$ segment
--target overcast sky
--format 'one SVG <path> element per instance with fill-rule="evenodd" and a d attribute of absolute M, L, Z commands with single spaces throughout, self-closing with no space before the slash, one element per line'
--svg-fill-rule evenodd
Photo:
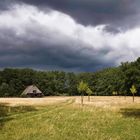
<path fill-rule="evenodd" d="M 140 55 L 140 0 L 4 0 L 0 2 L 0 68 L 11 67 L 27 67 L 42 70 L 61 70 L 78 72 L 76 71 L 95 71 L 106 67 L 117 66 L 122 62 L 136 60 Z"/>

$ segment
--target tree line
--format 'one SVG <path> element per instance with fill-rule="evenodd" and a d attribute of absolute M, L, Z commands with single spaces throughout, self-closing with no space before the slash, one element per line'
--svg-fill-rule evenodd
<path fill-rule="evenodd" d="M 81 81 L 82 81 L 88 84 L 89 89 L 93 92 L 94 92 L 94 95 L 102 95 L 106 96 L 113 95 L 132 95 L 131 90 L 133 84 L 135 86 L 137 91 L 136 95 L 140 95 L 140 58 L 137 59 L 137 60 L 133 62 L 129 62 L 121 63 L 121 65 L 117 67 L 108 68 L 95 72 L 73 73 L 75 72 L 53 71 L 38 71 L 31 69 L 25 68 L 27 69 L 16 69 L 6 68 L 0 71 L 0 96 L 3 97 L 19 97 L 24 89 L 28 86 L 33 84 L 37 86 L 44 94 L 46 96 L 61 95 L 70 96 L 81 95 L 78 91 L 77 87 Z M 82 93 L 85 94 L 87 93 Z"/>

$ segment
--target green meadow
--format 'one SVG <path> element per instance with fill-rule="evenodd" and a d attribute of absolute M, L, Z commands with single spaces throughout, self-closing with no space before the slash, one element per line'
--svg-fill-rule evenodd
<path fill-rule="evenodd" d="M 39 106 L 9 106 L 5 104 L 0 104 L 0 140 L 140 140 L 140 104 L 133 103 L 128 106 L 124 105 L 114 109 L 99 107 L 91 105 L 84 105 L 83 107 L 79 104 L 75 104 L 75 98 L 69 99 L 60 103 L 55 103 L 51 105 Z"/>

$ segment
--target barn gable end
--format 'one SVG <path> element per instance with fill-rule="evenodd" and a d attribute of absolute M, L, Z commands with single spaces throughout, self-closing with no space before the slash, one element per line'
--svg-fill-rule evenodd
<path fill-rule="evenodd" d="M 24 97 L 40 97 L 44 96 L 42 92 L 34 85 L 32 85 L 28 86 L 22 93 L 21 96 Z"/>

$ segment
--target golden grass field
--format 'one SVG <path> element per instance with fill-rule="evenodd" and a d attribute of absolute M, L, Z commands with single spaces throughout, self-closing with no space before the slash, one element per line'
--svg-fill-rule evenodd
<path fill-rule="evenodd" d="M 34 105 L 32 106 L 43 106 L 52 104 L 59 103 L 63 102 L 73 97 L 64 97 L 54 96 L 52 97 L 36 98 L 0 98 L 0 103 L 2 103 L 6 104 L 10 106 L 16 106 L 21 105 L 30 106 Z"/>
<path fill-rule="evenodd" d="M 80 104 L 81 102 L 81 97 L 79 96 L 48 96 L 50 97 L 38 98 L 0 98 L 0 103 L 6 103 L 8 105 L 12 106 L 25 105 L 29 106 L 31 105 L 38 106 L 42 106 L 54 104 L 60 103 L 65 101 L 69 99 L 73 99 L 75 100 L 74 104 Z M 129 105 L 140 104 L 140 97 L 135 97 L 135 101 L 133 104 L 132 100 L 132 97 L 128 96 L 129 97 L 119 96 L 91 96 L 90 98 L 90 102 L 88 101 L 88 97 L 86 96 L 84 96 L 84 104 L 87 105 L 98 107 L 109 108 L 121 107 Z"/>
<path fill-rule="evenodd" d="M 84 98 L 84 106 L 81 106 L 81 96 L 63 97 L 59 96 L 59 97 L 30 98 L 0 98 L 0 140 L 140 140 L 140 97 L 135 97 L 135 102 L 133 102 L 132 97 L 128 97 L 104 96 L 92 96 L 90 102 L 88 102 L 88 98 L 86 95 Z"/>

